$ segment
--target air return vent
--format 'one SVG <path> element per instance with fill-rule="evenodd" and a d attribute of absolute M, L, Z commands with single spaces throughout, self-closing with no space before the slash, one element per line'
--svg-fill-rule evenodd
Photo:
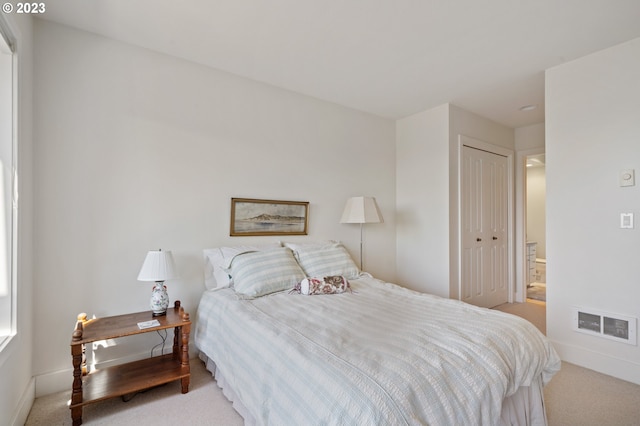
<path fill-rule="evenodd" d="M 585 308 L 573 307 L 572 320 L 574 330 L 579 332 L 609 339 L 627 344 L 636 345 L 636 330 L 637 318 L 616 314 L 607 313 L 591 308 Z"/>

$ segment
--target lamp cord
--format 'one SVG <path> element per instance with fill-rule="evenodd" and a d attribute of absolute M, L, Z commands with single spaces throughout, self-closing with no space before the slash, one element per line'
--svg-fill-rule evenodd
<path fill-rule="evenodd" d="M 155 349 L 159 346 L 162 346 L 160 355 L 164 354 L 165 343 L 167 338 L 167 329 L 163 329 L 162 331 L 164 331 L 164 336 L 159 332 L 162 330 L 156 330 L 157 334 L 161 337 L 162 341 L 163 342 L 159 343 L 152 347 L 150 357 L 153 357 L 153 353 Z"/>

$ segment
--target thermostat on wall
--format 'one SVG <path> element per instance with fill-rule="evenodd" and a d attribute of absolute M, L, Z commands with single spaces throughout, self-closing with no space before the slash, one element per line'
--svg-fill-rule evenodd
<path fill-rule="evenodd" d="M 619 179 L 621 188 L 622 187 L 629 186 L 634 186 L 635 184 L 635 173 L 634 169 L 624 169 L 626 170 L 621 170 Z"/>

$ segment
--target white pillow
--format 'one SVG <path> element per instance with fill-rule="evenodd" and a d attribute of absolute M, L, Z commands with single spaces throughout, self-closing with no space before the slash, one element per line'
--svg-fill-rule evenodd
<path fill-rule="evenodd" d="M 304 273 L 296 261 L 291 250 L 287 248 L 278 248 L 270 250 L 242 253 L 234 257 L 228 270 L 233 280 L 233 287 L 236 293 L 250 297 L 258 297 L 292 288 L 305 278 Z"/>
<path fill-rule="evenodd" d="M 291 242 L 280 242 L 282 246 L 289 248 L 295 252 L 298 250 L 307 250 L 325 248 L 330 247 L 334 245 L 339 243 L 339 241 L 329 240 L 325 240 L 323 241 L 313 241 Z"/>
<path fill-rule="evenodd" d="M 222 247 L 203 250 L 204 264 L 204 273 L 205 285 L 207 289 L 226 287 L 230 287 L 231 281 L 228 272 L 225 271 L 229 266 L 233 257 L 241 253 L 252 251 L 256 251 L 267 250 L 281 247 L 279 242 L 256 245 L 236 246 L 226 247 Z"/>
<path fill-rule="evenodd" d="M 349 279 L 357 279 L 360 271 L 347 251 L 341 244 L 337 243 L 332 245 L 318 248 L 304 249 L 296 250 L 294 253 L 296 259 L 304 271 L 307 277 L 343 276 Z"/>

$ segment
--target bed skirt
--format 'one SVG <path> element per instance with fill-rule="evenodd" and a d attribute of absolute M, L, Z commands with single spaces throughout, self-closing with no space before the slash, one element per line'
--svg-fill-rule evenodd
<path fill-rule="evenodd" d="M 518 389 L 516 393 L 506 398 L 503 402 L 501 416 L 501 426 L 547 426 L 546 414 L 544 404 L 542 377 L 540 376 L 528 387 L 523 386 Z M 215 362 L 208 357 L 201 351 L 199 357 L 204 363 L 206 368 L 215 378 L 218 385 L 227 399 L 231 402 L 234 409 L 243 417 L 245 425 L 251 426 L 256 424 L 255 420 L 251 415 L 224 378 L 224 374 L 217 368 Z"/>

